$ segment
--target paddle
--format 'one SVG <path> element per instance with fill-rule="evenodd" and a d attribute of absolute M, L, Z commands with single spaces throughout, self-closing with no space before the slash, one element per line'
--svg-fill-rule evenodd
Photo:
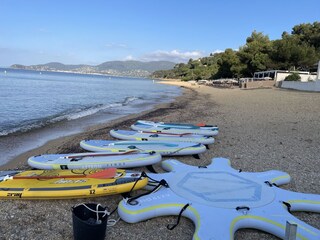
<path fill-rule="evenodd" d="M 63 175 L 59 176 L 59 175 L 48 176 L 42 175 L 24 176 L 12 176 L 12 179 L 46 179 L 65 178 L 86 178 L 105 179 L 112 178 L 117 175 L 116 174 L 117 169 L 115 168 L 109 168 L 90 174 L 86 174 L 80 175 L 82 174 L 67 175 Z"/>
<path fill-rule="evenodd" d="M 91 157 L 108 156 L 118 156 L 125 155 L 133 153 L 138 153 L 138 151 L 134 150 L 130 151 L 129 151 L 122 153 L 113 154 L 107 153 L 99 153 L 91 154 L 93 153 L 85 154 L 87 153 L 76 155 L 71 155 L 63 157 L 64 158 L 78 158 Z"/>
<path fill-rule="evenodd" d="M 155 132 L 141 131 L 141 133 L 150 133 L 162 135 L 166 135 L 181 136 L 190 135 L 193 133 L 183 133 L 179 134 L 177 133 L 169 133 Z"/>
<path fill-rule="evenodd" d="M 217 125 L 208 125 L 204 123 L 199 123 L 194 126 L 203 127 L 212 127 L 217 128 Z"/>

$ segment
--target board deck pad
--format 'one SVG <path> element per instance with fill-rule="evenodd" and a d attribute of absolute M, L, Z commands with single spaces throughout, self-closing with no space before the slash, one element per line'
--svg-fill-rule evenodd
<path fill-rule="evenodd" d="M 275 196 L 274 190 L 266 185 L 266 184 L 230 173 L 214 171 L 196 171 L 198 172 L 176 173 L 174 178 L 171 178 L 168 182 L 171 189 L 177 194 L 193 202 L 210 206 L 226 208 L 235 208 L 241 205 L 255 207 L 265 205 L 273 200 Z"/>

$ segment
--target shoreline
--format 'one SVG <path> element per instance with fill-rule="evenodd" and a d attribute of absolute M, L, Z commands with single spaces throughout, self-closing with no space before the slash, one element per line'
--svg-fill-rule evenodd
<path fill-rule="evenodd" d="M 74 134 L 85 132 L 89 126 L 93 126 L 113 120 L 130 114 L 152 109 L 157 104 L 172 102 L 178 96 L 182 95 L 180 87 L 160 85 L 155 86 L 150 79 L 141 79 L 137 80 L 125 77 L 115 77 L 111 80 L 104 77 L 97 77 L 93 75 L 90 77 L 77 74 L 67 74 L 55 72 L 51 74 L 45 74 L 41 76 L 35 73 L 26 74 L 24 70 L 19 71 L 7 69 L 9 74 L 2 74 L 4 80 L 1 86 L 8 90 L 11 94 L 4 106 L 1 122 L 2 126 L 0 130 L 0 166 L 4 165 L 23 153 L 46 144 L 49 140 L 60 138 Z M 39 96 L 46 96 L 40 101 L 38 101 L 38 96 L 34 97 L 32 87 L 26 88 L 22 85 L 30 82 L 30 86 L 39 82 Z M 56 100 L 52 101 L 48 86 L 54 85 Z M 60 85 L 71 88 L 68 95 L 58 90 Z M 121 85 L 131 84 L 132 88 L 124 89 Z M 27 105 L 22 105 L 24 99 L 29 99 Z M 74 96 L 78 95 L 77 99 L 70 100 L 71 95 Z M 25 91 L 26 94 L 19 94 Z M 93 90 L 88 92 L 88 88 Z M 12 87 L 10 84 L 12 80 Z"/>
<path fill-rule="evenodd" d="M 131 114 L 114 119 L 111 120 L 106 123 L 95 124 L 73 134 L 65 136 L 59 136 L 51 140 L 46 141 L 38 146 L 28 150 L 14 156 L 7 162 L 0 166 L 0 170 L 9 170 L 16 169 L 23 170 L 30 169 L 27 163 L 27 159 L 32 156 L 43 154 L 68 153 L 77 153 L 86 152 L 79 145 L 80 141 L 86 139 L 88 135 L 94 137 L 91 139 L 97 139 L 100 130 L 106 132 L 110 139 L 115 139 L 108 134 L 111 129 L 118 128 L 122 125 L 129 126 L 137 120 L 144 119 L 147 117 L 155 116 L 159 117 L 162 115 L 161 111 L 168 109 L 174 110 L 175 106 L 175 102 L 179 106 L 175 108 L 187 107 L 180 103 L 184 102 L 186 98 L 190 98 L 190 91 L 193 91 L 192 95 L 199 94 L 192 90 L 193 89 L 200 88 L 200 86 L 181 81 L 174 79 L 168 80 L 157 80 L 156 84 L 164 84 L 177 86 L 184 89 L 181 96 L 174 98 L 172 102 L 166 103 L 161 103 L 154 106 L 150 109 L 144 111 L 139 114 Z M 78 146 L 69 143 L 78 141 Z M 106 136 L 101 135 L 101 139 L 106 139 Z M 11 138 L 19 137 L 19 135 L 15 136 Z M 81 135 L 84 139 L 79 139 Z M 125 123 L 130 122 L 130 125 Z"/>
<path fill-rule="evenodd" d="M 41 154 L 54 153 L 71 153 L 69 149 L 72 149 L 74 153 L 86 152 L 80 146 L 79 144 L 81 140 L 85 139 L 88 135 L 93 137 L 101 136 L 101 139 L 105 139 L 109 135 L 109 138 L 115 139 L 108 134 L 110 130 L 124 125 L 128 122 L 132 124 L 137 120 L 142 119 L 146 116 L 161 115 L 160 111 L 167 109 L 173 109 L 176 102 L 180 102 L 179 98 L 184 98 L 184 94 L 185 95 L 189 93 L 183 92 L 181 96 L 175 97 L 171 102 L 165 103 L 160 103 L 155 105 L 150 109 L 142 111 L 141 113 L 131 114 L 112 119 L 104 123 L 95 124 L 73 134 L 65 136 L 60 136 L 51 140 L 46 141 L 41 145 L 31 149 L 23 152 L 15 156 L 10 160 L 4 164 L 0 166 L 0 170 L 5 170 L 18 169 L 22 170 L 31 168 L 27 165 L 27 160 L 29 157 Z M 69 144 L 81 138 L 82 135 L 84 138 L 78 141 L 78 146 L 75 144 Z M 106 134 L 100 134 L 99 131 L 104 131 Z M 15 136 L 11 136 L 11 138 L 19 137 L 19 135 Z M 63 122 L 58 124 L 63 125 Z"/>
<path fill-rule="evenodd" d="M 127 129 L 138 119 L 158 121 L 194 123 L 204 122 L 208 124 L 217 124 L 219 128 L 219 135 L 215 137 L 215 142 L 207 152 L 200 154 L 200 159 L 196 159 L 191 156 L 178 156 L 174 158 L 184 163 L 196 166 L 203 166 L 208 165 L 213 157 L 222 157 L 229 158 L 233 168 L 249 172 L 259 172 L 271 170 L 278 170 L 287 172 L 292 178 L 291 183 L 281 186 L 281 188 L 299 192 L 320 194 L 320 173 L 319 155 L 320 149 L 320 126 L 319 122 L 320 114 L 320 94 L 274 89 L 259 89 L 247 91 L 239 89 L 221 89 L 205 86 L 187 86 L 188 83 L 170 81 L 170 84 L 175 84 L 184 88 L 183 94 L 170 103 L 160 104 L 154 109 L 131 115 L 91 128 L 84 132 L 50 142 L 28 154 L 38 153 L 69 152 L 75 152 L 80 150 L 79 142 L 83 139 L 110 139 L 109 130 L 113 128 Z M 3 213 L 1 217 L 0 228 L 4 239 L 19 239 L 23 238 L 32 239 L 72 239 L 72 216 L 69 207 L 82 202 L 96 202 L 108 207 L 113 211 L 122 198 L 119 194 L 100 198 L 86 199 L 36 201 L 20 200 L 4 200 L 0 206 Z M 107 231 L 107 239 L 172 239 L 176 240 L 191 239 L 194 232 L 194 224 L 183 216 L 178 227 L 171 231 L 166 229 L 167 224 L 176 222 L 176 216 L 159 217 L 131 225 L 120 220 L 114 227 L 109 227 Z M 238 231 L 235 235 L 235 239 L 278 239 L 277 237 L 261 231 L 247 229 Z M 320 214 L 315 213 L 293 212 L 295 216 L 316 228 L 320 229 Z M 25 168 L 26 158 L 23 162 L 21 154 L 11 166 Z M 158 172 L 162 171 L 160 165 L 156 163 L 154 167 Z M 146 168 L 136 168 L 138 172 Z M 21 226 L 18 230 L 15 225 Z"/>
<path fill-rule="evenodd" d="M 96 109 L 92 107 L 87 113 L 85 108 L 85 115 L 82 115 L 82 112 L 74 114 L 72 110 L 62 114 L 57 117 L 39 118 L 40 124 L 35 124 L 28 128 L 28 131 L 24 131 L 22 127 L 17 126 L 16 129 L 22 129 L 21 131 L 13 132 L 7 135 L 0 136 L 0 149 L 1 153 L 0 160 L 0 169 L 9 168 L 7 167 L 14 168 L 14 164 L 9 164 L 22 154 L 45 145 L 52 140 L 64 138 L 68 136 L 85 132 L 92 127 L 94 127 L 137 112 L 151 110 L 159 104 L 173 102 L 175 98 L 182 94 L 181 89 L 177 87 L 159 86 L 156 93 L 145 94 L 141 93 L 136 97 L 133 96 L 137 93 L 130 94 L 126 94 L 126 98 L 120 99 L 114 103 L 104 104 L 106 107 L 99 108 L 98 104 Z M 149 87 L 154 88 L 154 84 L 150 84 L 150 80 L 146 80 L 149 82 Z M 42 152 L 37 152 L 36 155 L 44 153 Z M 60 116 L 64 117 L 56 121 Z M 70 120 L 67 116 L 71 116 Z M 29 156 L 27 156 L 26 161 Z"/>

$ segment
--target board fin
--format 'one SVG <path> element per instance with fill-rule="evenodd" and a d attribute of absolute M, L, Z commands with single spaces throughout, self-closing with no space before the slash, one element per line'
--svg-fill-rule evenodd
<path fill-rule="evenodd" d="M 149 170 L 149 171 L 153 173 L 157 173 L 155 169 L 154 169 L 152 165 L 149 165 L 145 167 Z"/>
<path fill-rule="evenodd" d="M 199 154 L 196 154 L 192 155 L 195 159 L 200 159 L 200 158 Z"/>

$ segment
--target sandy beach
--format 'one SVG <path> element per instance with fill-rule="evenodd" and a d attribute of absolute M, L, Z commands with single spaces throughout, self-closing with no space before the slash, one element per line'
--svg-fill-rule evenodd
<path fill-rule="evenodd" d="M 22 154 L 7 164 L 0 169 L 27 169 L 26 159 L 30 156 L 47 153 L 59 153 L 80 152 L 84 151 L 79 147 L 79 142 L 84 139 L 113 139 L 108 133 L 112 128 L 129 129 L 130 125 L 139 119 L 158 121 L 218 124 L 220 131 L 213 146 L 212 144 L 209 150 L 201 155 L 199 160 L 189 157 L 175 157 L 180 161 L 192 165 L 207 165 L 213 157 L 222 157 L 229 158 L 233 168 L 251 172 L 265 171 L 274 169 L 287 172 L 292 178 L 291 183 L 281 187 L 286 189 L 299 192 L 320 194 L 320 121 L 320 94 L 276 89 L 255 89 L 251 90 L 231 89 L 221 89 L 205 86 L 192 85 L 188 83 L 170 81 L 165 84 L 173 84 L 184 87 L 184 94 L 171 103 L 158 105 L 155 109 L 135 114 L 93 127 L 82 133 L 51 141 L 41 147 Z M 2 213 L 0 219 L 0 239 L 72 239 L 72 217 L 70 209 L 73 205 L 83 202 L 97 202 L 109 207 L 112 211 L 121 199 L 121 196 L 108 196 L 99 198 L 87 199 L 34 201 L 18 200 L 2 200 L 0 207 Z M 107 229 L 107 239 L 192 239 L 194 229 L 193 222 L 183 217 L 179 226 L 172 231 L 166 229 L 167 224 L 175 222 L 177 217 L 170 216 L 153 219 L 135 224 L 130 224 L 120 221 L 114 226 Z M 241 230 L 236 233 L 235 239 L 279 239 L 271 235 L 257 230 Z M 294 213 L 294 215 L 320 230 L 320 214 L 308 213 Z M 156 170 L 161 171 L 160 166 L 155 166 Z"/>

